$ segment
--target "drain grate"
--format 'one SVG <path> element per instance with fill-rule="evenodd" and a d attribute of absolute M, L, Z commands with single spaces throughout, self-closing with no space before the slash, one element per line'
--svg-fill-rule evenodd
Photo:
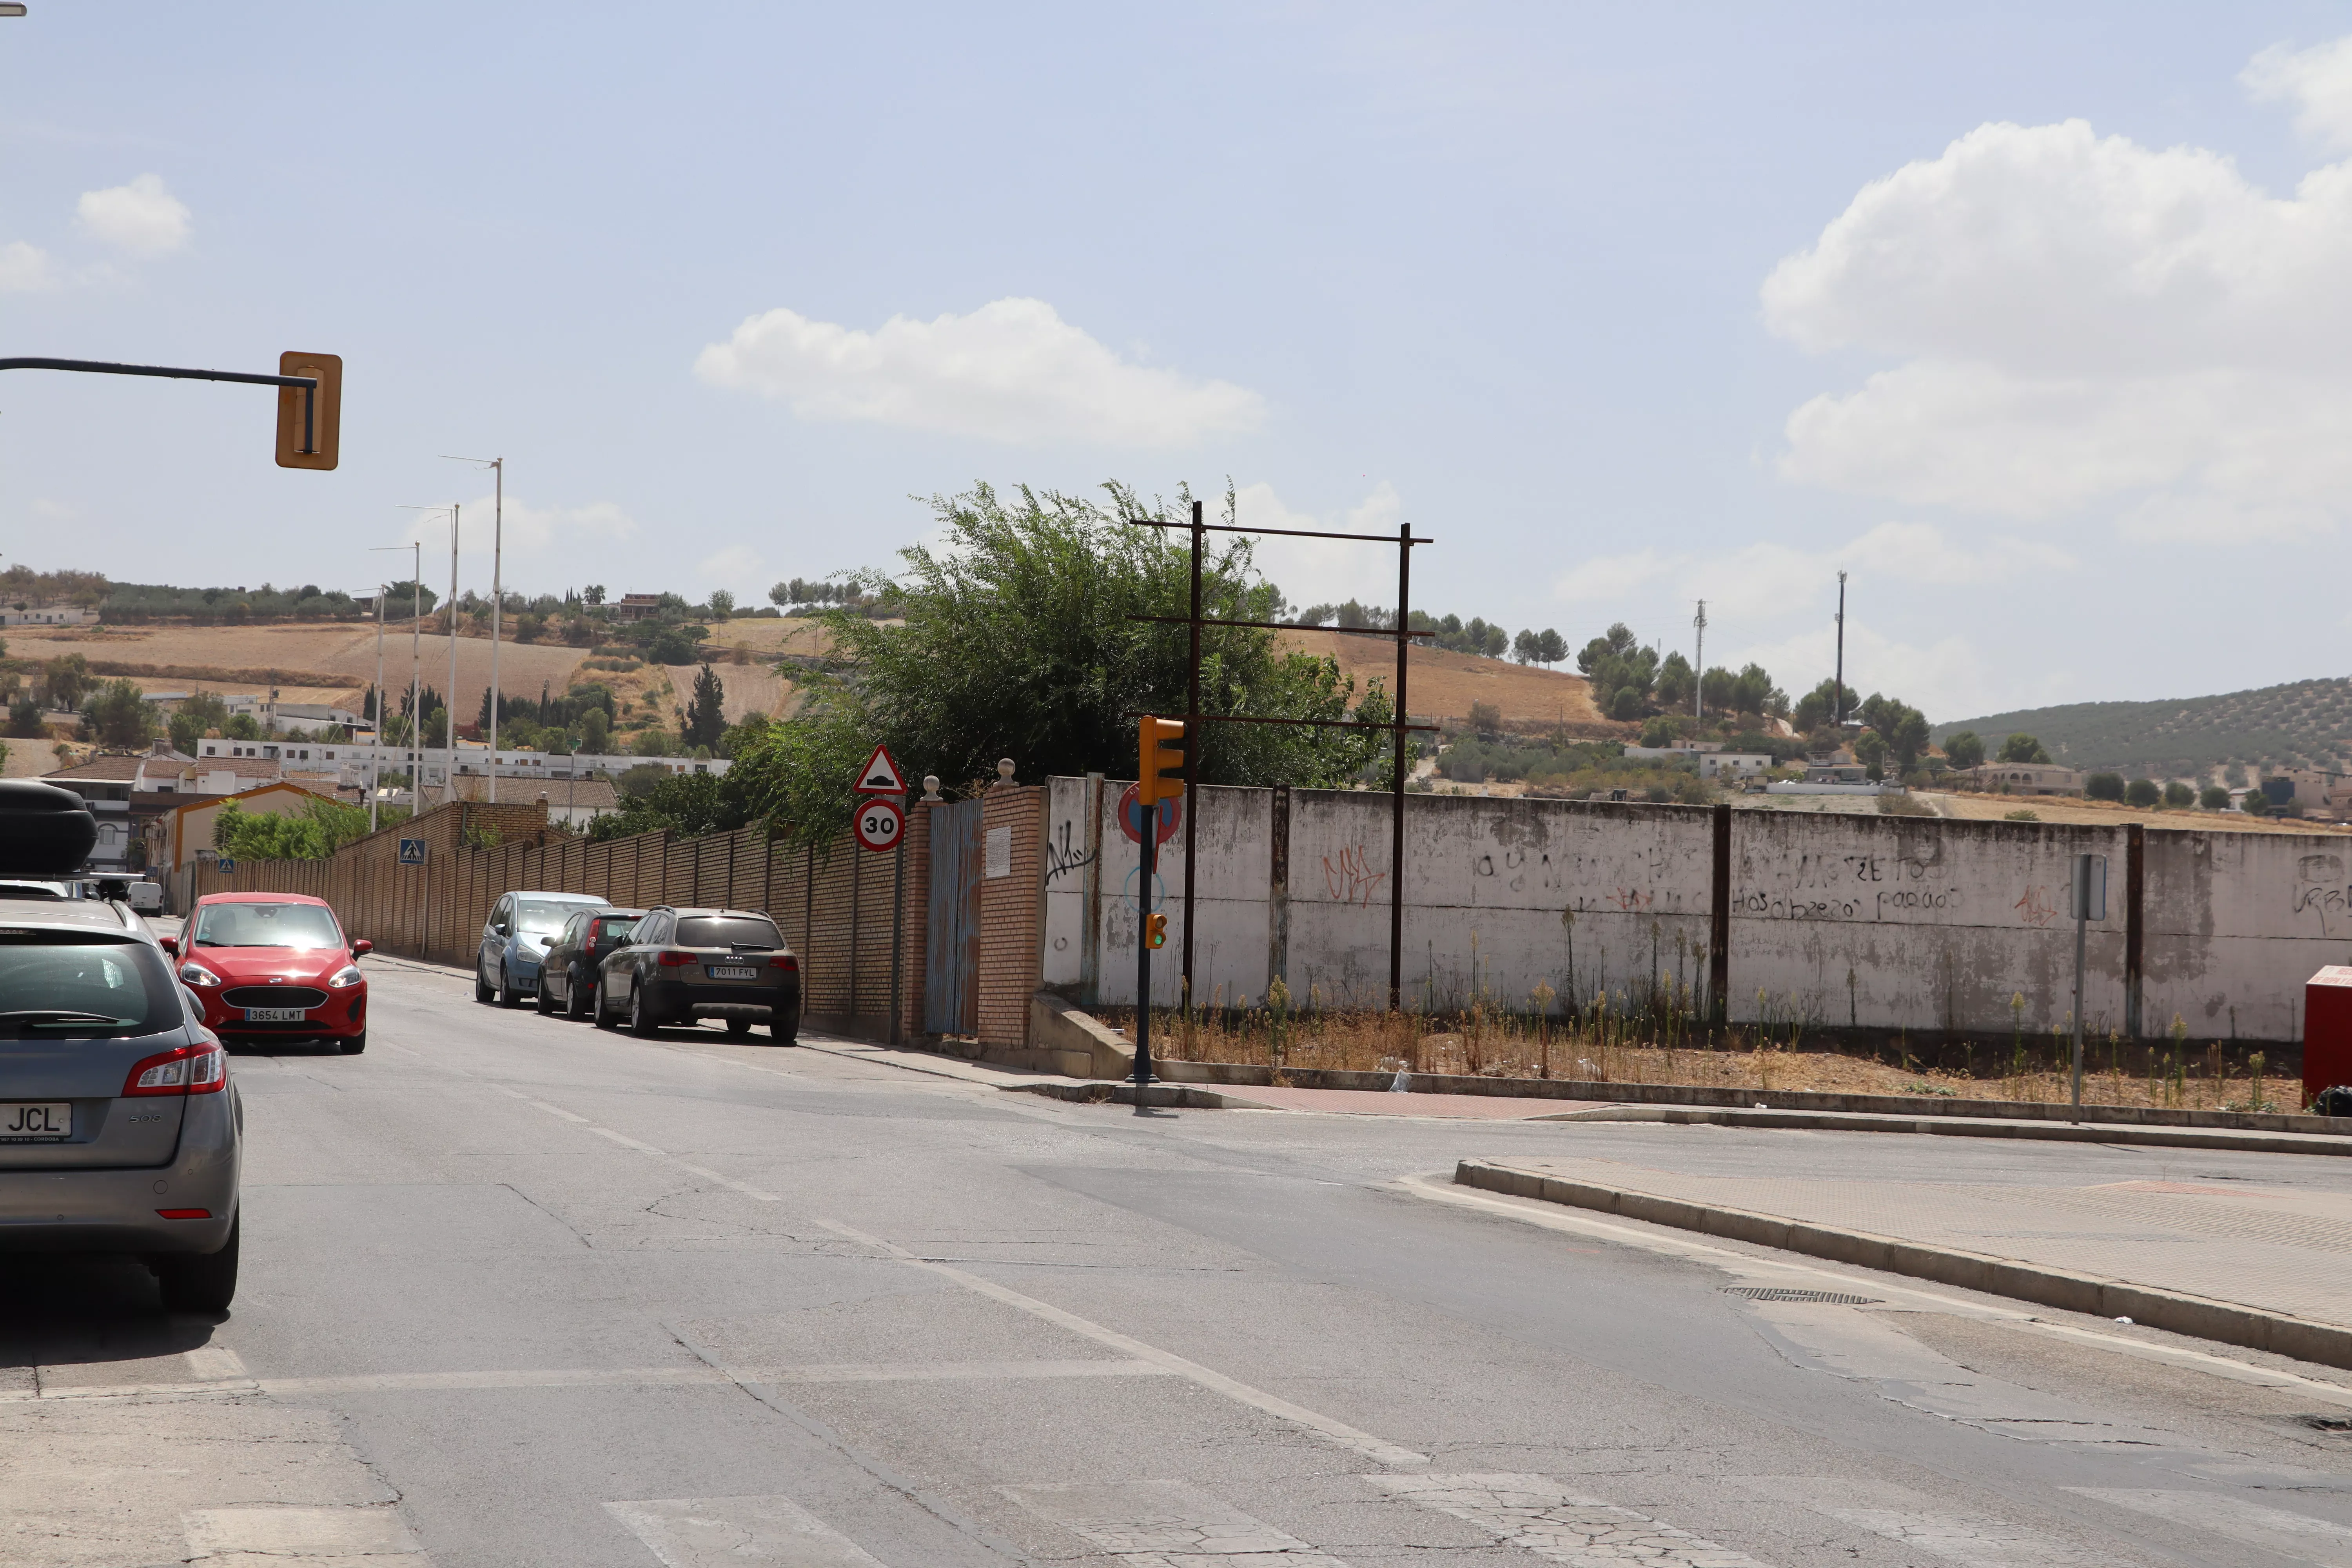
<path fill-rule="evenodd" d="M 1882 1300 L 1847 1293 L 1811 1289 L 1762 1287 L 1732 1287 L 1726 1292 L 1759 1301 L 1794 1302 L 1856 1306 L 1869 1304 L 1881 1304 Z"/>

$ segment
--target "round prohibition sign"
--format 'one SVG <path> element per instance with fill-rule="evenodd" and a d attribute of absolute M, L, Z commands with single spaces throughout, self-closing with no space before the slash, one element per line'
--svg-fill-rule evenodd
<path fill-rule="evenodd" d="M 854 816 L 853 828 L 859 844 L 869 851 L 887 851 L 896 847 L 904 836 L 905 814 L 895 802 L 884 799 L 861 802 Z"/>

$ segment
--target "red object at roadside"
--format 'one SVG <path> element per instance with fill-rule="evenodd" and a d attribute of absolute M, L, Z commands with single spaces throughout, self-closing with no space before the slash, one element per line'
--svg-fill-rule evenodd
<path fill-rule="evenodd" d="M 2306 984 L 2303 1076 L 2305 1105 L 2325 1089 L 2339 1085 L 2352 1085 L 2352 966 L 2329 966 L 2319 969 Z"/>

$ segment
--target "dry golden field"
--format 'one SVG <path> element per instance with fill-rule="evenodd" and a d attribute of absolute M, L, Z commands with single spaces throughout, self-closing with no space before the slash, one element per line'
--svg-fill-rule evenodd
<path fill-rule="evenodd" d="M 1407 700 L 1412 714 L 1459 721 L 1468 718 L 1472 702 L 1488 702 L 1498 710 L 1507 729 L 1528 732 L 1546 732 L 1564 726 L 1579 733 L 1631 737 L 1640 727 L 1606 721 L 1591 702 L 1588 683 L 1582 676 L 1418 646 L 1409 655 Z M 1372 678 L 1392 691 L 1395 682 L 1394 644 L 1389 640 L 1322 630 L 1290 630 L 1277 634 L 1286 645 L 1317 656 L 1333 658 L 1362 691 Z"/>

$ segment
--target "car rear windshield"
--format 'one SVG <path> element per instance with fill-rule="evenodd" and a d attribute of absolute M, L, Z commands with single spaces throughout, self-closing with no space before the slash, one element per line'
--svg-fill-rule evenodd
<path fill-rule="evenodd" d="M 634 931 L 639 917 L 601 917 L 592 924 L 592 931 L 600 933 L 603 940 L 617 941 L 628 938 Z"/>
<path fill-rule="evenodd" d="M 13 933 L 0 928 L 0 1037 L 19 1038 L 150 1034 L 178 1027 L 183 1021 L 171 973 L 157 951 L 143 942 L 99 940 L 56 932 Z"/>
<path fill-rule="evenodd" d="M 571 917 L 580 911 L 581 902 L 519 899 L 515 904 L 514 923 L 518 931 L 535 934 L 559 932 Z"/>
<path fill-rule="evenodd" d="M 191 943 L 193 947 L 278 947 L 297 949 L 327 949 L 345 945 L 331 910 L 320 904 L 240 903 L 206 904 L 200 911 Z"/>
<path fill-rule="evenodd" d="M 773 950 L 783 945 L 779 931 L 771 921 L 754 916 L 680 916 L 674 941 L 682 947 Z"/>

